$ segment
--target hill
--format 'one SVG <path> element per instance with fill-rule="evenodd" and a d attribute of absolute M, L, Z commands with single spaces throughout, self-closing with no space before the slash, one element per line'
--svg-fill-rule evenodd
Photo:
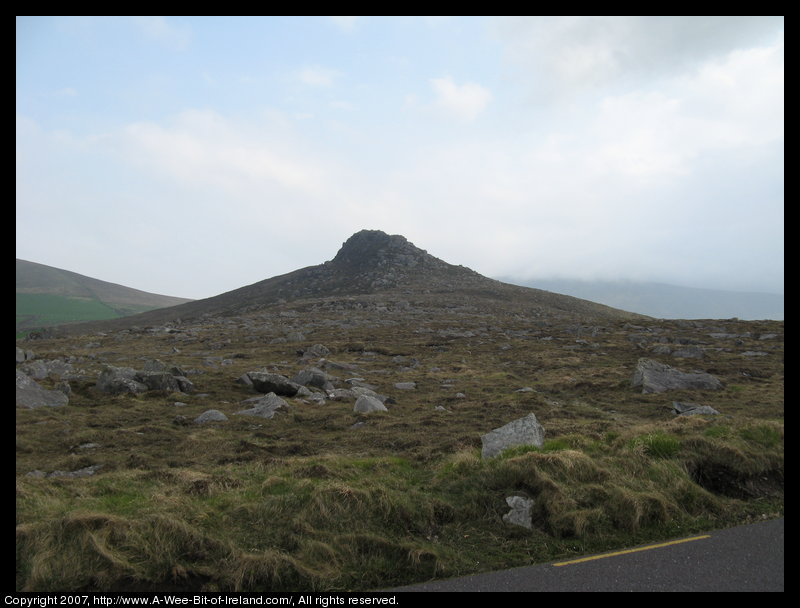
<path fill-rule="evenodd" d="M 485 277 L 465 267 L 453 265 L 436 258 L 399 235 L 389 235 L 379 230 L 361 230 L 345 242 L 332 260 L 268 279 L 215 296 L 100 324 L 79 325 L 66 329 L 72 333 L 102 328 L 118 329 L 135 325 L 158 325 L 178 320 L 185 321 L 212 316 L 234 316 L 262 311 L 267 308 L 286 303 L 323 306 L 352 305 L 357 300 L 375 306 L 388 302 L 404 301 L 411 307 L 456 308 L 468 305 L 487 314 L 511 314 L 515 312 L 564 319 L 635 319 L 643 316 L 570 296 L 505 283 Z"/>
<path fill-rule="evenodd" d="M 779 294 L 733 291 L 688 287 L 652 282 L 620 281 L 589 281 L 562 279 L 523 280 L 505 277 L 504 281 L 514 284 L 539 288 L 557 293 L 566 294 L 657 318 L 672 319 L 714 319 L 735 317 L 747 320 L 758 320 L 763 319 L 784 320 L 784 296 Z"/>
<path fill-rule="evenodd" d="M 89 277 L 73 272 L 16 258 L 16 327 L 18 333 L 44 327 L 73 322 L 117 318 L 191 301 L 187 299 L 150 293 Z"/>

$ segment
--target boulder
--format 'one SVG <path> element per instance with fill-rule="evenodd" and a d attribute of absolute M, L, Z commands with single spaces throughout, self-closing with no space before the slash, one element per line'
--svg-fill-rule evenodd
<path fill-rule="evenodd" d="M 368 395 L 360 395 L 356 401 L 354 407 L 354 412 L 363 413 L 369 413 L 378 411 L 383 412 L 389 411 L 378 398 Z"/>
<path fill-rule="evenodd" d="M 191 393 L 195 391 L 195 387 L 194 383 L 184 376 L 180 375 L 176 375 L 174 378 L 178 385 L 180 392 L 187 393 Z"/>
<path fill-rule="evenodd" d="M 673 412 L 677 415 L 681 415 L 685 416 L 692 415 L 718 415 L 721 413 L 709 406 L 692 403 L 685 403 L 674 401 L 672 405 Z"/>
<path fill-rule="evenodd" d="M 670 390 L 717 390 L 722 388 L 722 383 L 713 375 L 703 372 L 685 372 L 651 359 L 640 358 L 632 379 L 632 386 L 637 387 L 642 386 L 642 393 L 658 393 Z"/>
<path fill-rule="evenodd" d="M 96 387 L 99 391 L 116 395 L 120 394 L 129 393 L 137 394 L 148 391 L 148 386 L 137 380 L 136 377 L 137 372 L 132 368 L 128 367 L 121 367 L 107 366 L 101 373 L 97 380 Z"/>
<path fill-rule="evenodd" d="M 203 424 L 211 422 L 223 422 L 228 420 L 227 416 L 220 411 L 215 409 L 211 409 L 203 413 L 194 419 L 194 424 Z"/>
<path fill-rule="evenodd" d="M 16 407 L 31 409 L 42 407 L 56 407 L 68 405 L 69 398 L 64 392 L 56 390 L 47 390 L 41 386 L 34 380 L 19 370 L 16 370 Z"/>
<path fill-rule="evenodd" d="M 506 501 L 511 510 L 502 517 L 503 521 L 511 525 L 515 525 L 523 527 L 527 529 L 532 529 L 532 524 L 531 511 L 534 504 L 534 500 L 521 496 L 515 495 L 506 497 Z"/>
<path fill-rule="evenodd" d="M 387 403 L 388 397 L 380 394 L 369 388 L 358 386 L 354 386 L 351 390 L 357 398 L 363 395 L 369 396 L 374 398 L 378 400 L 382 403 Z"/>
<path fill-rule="evenodd" d="M 306 349 L 298 352 L 302 359 L 306 360 L 315 359 L 320 359 L 325 357 L 330 354 L 331 351 L 325 346 L 321 344 L 316 344 Z"/>
<path fill-rule="evenodd" d="M 509 447 L 520 445 L 530 445 L 541 447 L 544 441 L 545 430 L 537 420 L 535 414 L 531 413 L 525 417 L 518 419 L 481 436 L 482 446 L 481 458 L 493 458 Z"/>
<path fill-rule="evenodd" d="M 319 388 L 326 391 L 331 391 L 335 389 L 333 382 L 336 379 L 319 369 L 314 367 L 309 367 L 297 373 L 290 381 L 301 385 Z"/>
<path fill-rule="evenodd" d="M 297 393 L 299 388 L 299 384 L 290 380 L 283 375 L 265 372 L 253 371 L 246 374 L 255 390 L 262 393 L 272 393 L 283 396 L 294 397 Z"/>
<path fill-rule="evenodd" d="M 135 374 L 135 379 L 145 385 L 148 390 L 161 390 L 171 392 L 177 392 L 181 390 L 178 382 L 173 375 L 165 371 L 140 371 Z"/>
<path fill-rule="evenodd" d="M 337 388 L 330 392 L 329 396 L 331 400 L 336 401 L 356 401 L 357 395 L 354 391 L 349 389 Z"/>
<path fill-rule="evenodd" d="M 289 411 L 289 404 L 273 392 L 264 396 L 245 400 L 242 404 L 247 404 L 253 406 L 249 408 L 235 413 L 241 415 L 253 416 L 271 419 L 280 411 Z"/>

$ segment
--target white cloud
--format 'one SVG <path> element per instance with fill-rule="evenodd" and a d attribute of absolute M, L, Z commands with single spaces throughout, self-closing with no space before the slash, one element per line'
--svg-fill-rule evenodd
<path fill-rule="evenodd" d="M 189 47 L 191 40 L 191 29 L 187 26 L 176 25 L 168 21 L 165 17 L 159 16 L 139 16 L 131 18 L 133 22 L 146 36 L 163 44 L 175 50 L 184 51 Z"/>
<path fill-rule="evenodd" d="M 329 16 L 328 19 L 333 23 L 340 29 L 344 31 L 352 31 L 356 27 L 359 17 L 357 16 Z"/>
<path fill-rule="evenodd" d="M 129 157 L 190 187 L 213 185 L 231 193 L 252 192 L 253 186 L 271 184 L 286 190 L 318 195 L 325 191 L 320 182 L 323 172 L 318 165 L 292 150 L 291 145 L 281 137 L 270 136 L 269 131 L 259 133 L 259 127 L 238 125 L 211 111 L 185 111 L 169 126 L 143 122 L 129 125 L 125 129 L 120 141 Z"/>
<path fill-rule="evenodd" d="M 331 69 L 315 66 L 303 68 L 297 72 L 296 76 L 303 84 L 316 87 L 330 87 L 340 75 L 338 71 Z"/>
<path fill-rule="evenodd" d="M 455 83 L 450 76 L 441 78 L 430 79 L 430 84 L 436 95 L 436 105 L 448 113 L 467 121 L 472 121 L 484 110 L 492 98 L 491 92 L 486 88 L 476 83 L 468 82 L 460 85 Z"/>
<path fill-rule="evenodd" d="M 558 97 L 603 86 L 634 85 L 642 80 L 649 81 L 663 77 L 673 77 L 694 64 L 725 55 L 746 45 L 769 44 L 777 31 L 783 28 L 783 17 L 748 17 L 726 16 L 689 17 L 669 16 L 548 16 L 544 17 L 510 17 L 496 20 L 494 29 L 496 36 L 504 45 L 506 56 L 520 71 L 538 97 Z"/>

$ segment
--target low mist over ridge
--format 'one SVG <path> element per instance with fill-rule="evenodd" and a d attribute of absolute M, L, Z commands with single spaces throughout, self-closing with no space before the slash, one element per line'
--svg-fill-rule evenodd
<path fill-rule="evenodd" d="M 784 320 L 784 296 L 780 294 L 732 291 L 688 287 L 654 282 L 563 279 L 520 279 L 505 277 L 500 279 L 509 283 L 537 288 L 573 296 L 657 318 L 672 319 L 717 319 L 734 317 L 746 320 Z"/>

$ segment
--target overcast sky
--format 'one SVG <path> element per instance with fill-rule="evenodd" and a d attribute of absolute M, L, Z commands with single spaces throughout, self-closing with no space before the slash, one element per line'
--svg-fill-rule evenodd
<path fill-rule="evenodd" d="M 783 293 L 784 171 L 784 19 L 780 17 L 290 17 L 268 18 L 166 17 L 16 17 L 16 256 L 150 292 L 194 298 L 211 296 L 333 258 L 343 241 L 361 228 L 402 235 L 435 256 L 493 277 L 651 280 L 689 286 Z"/>

